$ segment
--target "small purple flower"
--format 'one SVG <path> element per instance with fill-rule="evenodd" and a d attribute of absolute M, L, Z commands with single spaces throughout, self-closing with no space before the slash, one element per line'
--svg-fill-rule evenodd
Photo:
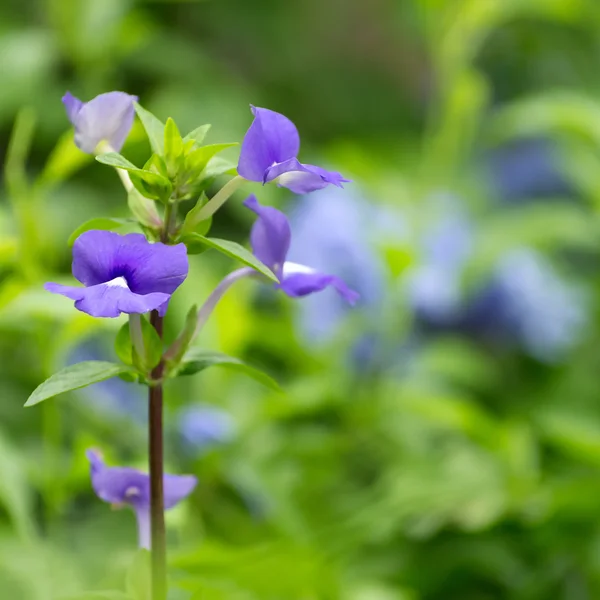
<path fill-rule="evenodd" d="M 75 143 L 83 152 L 94 154 L 99 143 L 106 142 L 116 152 L 120 151 L 131 129 L 135 114 L 134 103 L 138 98 L 123 92 L 117 91 L 98 95 L 86 104 L 68 92 L 62 98 L 68 117 L 75 128 Z"/>
<path fill-rule="evenodd" d="M 157 309 L 163 316 L 171 296 L 188 275 L 188 261 L 185 244 L 170 246 L 159 243 L 151 243 L 141 234 L 120 235 L 109 231 L 93 230 L 82 233 L 76 240 L 73 249 L 72 274 L 86 287 L 74 287 L 51 283 L 44 284 L 45 289 L 53 293 L 61 294 L 75 301 L 75 308 L 96 317 L 118 317 L 121 313 L 132 314 L 142 314 Z"/>
<path fill-rule="evenodd" d="M 102 500 L 117 506 L 130 505 L 134 510 L 138 521 L 139 547 L 150 549 L 151 534 L 150 527 L 150 475 L 129 467 L 107 467 L 98 451 L 90 449 L 86 453 L 91 465 L 90 470 L 92 485 L 97 496 Z M 164 502 L 166 510 L 174 507 L 191 493 L 197 484 L 197 478 L 190 475 L 181 476 L 165 474 L 164 479 Z"/>
<path fill-rule="evenodd" d="M 178 428 L 182 440 L 189 449 L 199 452 L 203 452 L 220 444 L 226 443 L 232 440 L 235 434 L 235 425 L 229 413 L 213 406 L 188 406 L 178 414 Z"/>
<path fill-rule="evenodd" d="M 359 295 L 348 287 L 339 277 L 322 273 L 307 266 L 291 262 L 285 260 L 290 246 L 291 238 L 291 231 L 287 217 L 280 211 L 274 208 L 260 205 L 255 195 L 251 195 L 243 204 L 258 215 L 251 231 L 251 243 L 253 251 L 256 257 L 273 271 L 281 282 L 276 286 L 290 297 L 302 297 L 325 289 L 331 285 L 348 303 L 353 304 L 358 300 Z"/>
<path fill-rule="evenodd" d="M 317 166 L 300 163 L 297 159 L 300 146 L 299 134 L 294 124 L 285 116 L 270 110 L 251 106 L 255 118 L 243 139 L 237 172 L 247 180 L 266 183 L 276 180 L 279 185 L 287 188 L 297 194 L 305 194 L 325 187 L 330 184 L 343 188 L 343 183 L 350 181 L 337 172 L 331 172 Z"/>

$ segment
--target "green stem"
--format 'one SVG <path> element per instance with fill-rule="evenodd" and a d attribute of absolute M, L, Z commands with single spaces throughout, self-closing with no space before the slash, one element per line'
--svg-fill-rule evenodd
<path fill-rule="evenodd" d="M 197 216 L 198 222 L 205 220 L 212 216 L 231 196 L 236 191 L 247 181 L 240 176 L 234 177 L 217 192 L 213 197 L 200 211 Z"/>

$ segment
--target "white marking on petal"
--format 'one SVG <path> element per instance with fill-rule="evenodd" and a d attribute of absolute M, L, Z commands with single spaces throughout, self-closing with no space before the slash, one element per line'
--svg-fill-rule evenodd
<path fill-rule="evenodd" d="M 128 488 L 127 488 L 125 492 L 125 496 L 126 498 L 130 498 L 135 497 L 140 495 L 140 491 L 138 487 L 133 486 Z"/>
<path fill-rule="evenodd" d="M 118 277 L 113 279 L 114 280 L 109 281 L 104 284 L 110 287 L 121 287 L 127 289 L 129 289 L 126 279 L 122 276 Z"/>
<path fill-rule="evenodd" d="M 286 261 L 283 266 L 283 277 L 286 278 L 293 275 L 298 274 L 314 274 L 316 271 L 312 268 L 305 265 L 295 263 Z"/>

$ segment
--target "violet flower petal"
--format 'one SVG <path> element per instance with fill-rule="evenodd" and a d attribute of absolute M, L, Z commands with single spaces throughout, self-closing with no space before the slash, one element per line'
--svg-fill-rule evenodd
<path fill-rule="evenodd" d="M 186 278 L 188 271 L 187 253 L 184 245 L 167 246 L 161 243 L 150 244 L 142 234 L 121 235 L 107 231 L 92 230 L 83 233 L 74 243 L 72 274 L 87 287 L 79 288 L 50 283 L 45 286 L 48 291 L 64 295 L 74 300 L 77 309 L 97 317 L 115 317 L 122 313 L 131 314 L 142 314 L 157 309 L 164 315 L 171 295 Z"/>
<path fill-rule="evenodd" d="M 298 155 L 300 144 L 300 140 L 298 132 L 291 120 L 279 113 L 263 108 L 251 107 L 255 118 L 243 139 L 238 166 L 238 174 L 250 181 L 263 182 L 266 170 L 274 164 L 286 161 Z"/>
<path fill-rule="evenodd" d="M 255 256 L 272 270 L 278 278 L 288 253 L 291 240 L 291 231 L 287 217 L 280 211 L 272 207 L 260 205 L 255 195 L 251 195 L 245 200 L 244 205 L 255 213 L 258 217 L 253 225 L 250 236 L 252 249 Z"/>
<path fill-rule="evenodd" d="M 83 103 L 69 93 L 62 98 L 69 118 L 75 128 L 75 143 L 83 151 L 90 154 L 94 154 L 98 144 L 103 141 L 107 142 L 114 151 L 120 151 L 131 129 L 135 113 L 133 102 L 138 98 L 123 92 L 116 91 L 98 95 L 87 103 Z"/>
<path fill-rule="evenodd" d="M 193 491 L 197 484 L 197 479 L 195 476 L 187 475 L 175 475 L 165 474 L 164 479 L 164 501 L 165 509 L 170 509 L 176 505 Z"/>
<path fill-rule="evenodd" d="M 342 279 L 336 276 L 322 273 L 305 266 L 287 262 L 284 266 L 283 275 L 283 279 L 278 287 L 290 297 L 302 297 L 317 292 L 321 291 L 331 286 L 337 291 L 339 295 L 352 305 L 359 299 L 359 294 L 348 287 Z"/>
<path fill-rule="evenodd" d="M 62 101 L 65 107 L 68 117 L 73 125 L 77 116 L 84 103 L 69 92 L 68 92 L 63 96 Z"/>
<path fill-rule="evenodd" d="M 339 172 L 328 171 L 318 166 L 300 163 L 295 157 L 284 162 L 270 166 L 265 172 L 264 177 L 264 184 L 276 179 L 279 186 L 288 188 L 293 192 L 297 194 L 306 194 L 323 188 L 330 184 L 343 188 L 342 184 L 352 181 L 342 176 Z"/>

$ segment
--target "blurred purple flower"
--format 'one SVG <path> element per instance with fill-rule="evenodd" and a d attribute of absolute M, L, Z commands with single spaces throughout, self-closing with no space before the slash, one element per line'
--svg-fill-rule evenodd
<path fill-rule="evenodd" d="M 147 474 L 129 467 L 107 467 L 98 452 L 90 449 L 86 453 L 91 465 L 90 469 L 92 485 L 97 496 L 102 500 L 117 506 L 128 505 L 135 511 L 138 525 L 139 547 L 149 549 L 151 540 L 150 529 L 150 480 Z M 164 497 L 166 510 L 174 507 L 191 493 L 197 484 L 197 478 L 190 475 L 181 476 L 165 474 L 164 479 Z"/>
<path fill-rule="evenodd" d="M 304 265 L 286 261 L 287 256 L 291 241 L 291 231 L 287 217 L 280 211 L 274 208 L 260 205 L 255 196 L 251 195 L 243 204 L 258 215 L 251 231 L 251 244 L 255 256 L 271 269 L 281 282 L 275 286 L 291 297 L 300 297 L 321 291 L 328 287 L 335 289 L 348 303 L 353 304 L 358 300 L 358 294 L 347 286 L 342 279 L 336 276 L 323 273 Z"/>
<path fill-rule="evenodd" d="M 171 296 L 187 276 L 188 270 L 187 252 L 184 244 L 169 246 L 159 243 L 149 243 L 142 234 L 121 235 L 107 231 L 93 230 L 81 234 L 74 243 L 72 273 L 86 287 L 74 287 L 51 283 L 44 284 L 45 289 L 53 293 L 61 294 L 75 301 L 75 308 L 96 317 L 118 317 L 121 313 L 132 314 L 142 314 L 156 309 L 164 315 Z"/>
<path fill-rule="evenodd" d="M 329 188 L 310 195 L 299 198 L 291 214 L 291 223 L 294 230 L 289 256 L 294 262 L 311 265 L 320 271 L 338 273 L 349 286 L 357 291 L 366 314 L 378 315 L 387 286 L 386 264 L 383 257 L 375 245 L 388 238 L 395 242 L 405 234 L 405 224 L 398 214 L 374 203 L 370 203 L 355 190 L 343 192 L 335 188 Z M 323 342 L 329 339 L 347 313 L 348 305 L 332 292 L 325 292 L 317 298 L 308 298 L 299 309 L 300 329 L 306 339 L 312 342 Z"/>
<path fill-rule="evenodd" d="M 297 159 L 300 147 L 300 138 L 295 125 L 285 116 L 270 110 L 251 106 L 255 118 L 244 138 L 241 149 L 238 167 L 238 173 L 247 180 L 265 183 L 277 180 L 278 185 L 285 187 L 298 194 L 305 194 L 325 187 L 330 184 L 340 187 L 349 180 L 344 178 L 340 173 L 328 171 L 318 166 L 300 163 Z"/>
<path fill-rule="evenodd" d="M 232 440 L 235 434 L 235 427 L 231 416 L 223 410 L 209 406 L 190 406 L 181 410 L 178 416 L 178 431 L 182 440 L 189 449 L 201 452 L 215 446 Z"/>
<path fill-rule="evenodd" d="M 75 128 L 75 143 L 83 152 L 94 154 L 99 143 L 104 141 L 116 152 L 120 151 L 131 129 L 135 114 L 134 103 L 139 98 L 119 91 L 102 94 L 85 103 L 68 92 L 62 98 L 68 117 Z"/>
<path fill-rule="evenodd" d="M 549 140 L 537 138 L 514 141 L 499 148 L 490 154 L 488 162 L 494 187 L 498 190 L 502 199 L 509 202 L 559 196 L 572 195 L 573 191 L 559 169 L 555 149 Z"/>

